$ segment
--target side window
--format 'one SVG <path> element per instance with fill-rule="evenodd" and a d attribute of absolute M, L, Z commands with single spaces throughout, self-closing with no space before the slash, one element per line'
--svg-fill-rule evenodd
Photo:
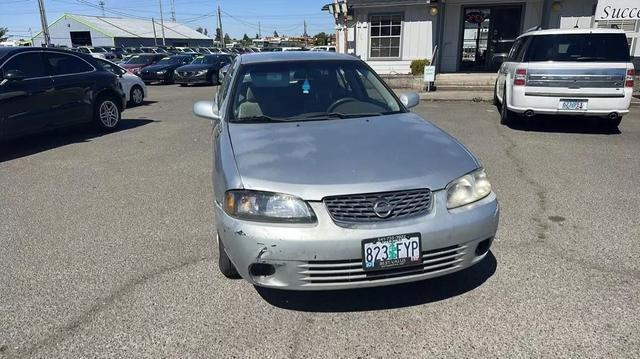
<path fill-rule="evenodd" d="M 116 75 L 121 75 L 125 73 L 122 69 L 107 61 L 102 60 L 98 59 L 99 64 L 103 67 L 102 68 Z"/>
<path fill-rule="evenodd" d="M 530 36 L 521 38 L 521 42 L 516 54 L 515 55 L 515 59 L 514 61 L 518 62 L 522 62 L 531 37 Z"/>
<path fill-rule="evenodd" d="M 65 75 L 89 72 L 95 70 L 90 64 L 76 56 L 60 53 L 44 52 L 45 62 L 49 68 L 52 76 L 59 75 Z"/>
<path fill-rule="evenodd" d="M 516 40 L 513 45 L 509 53 L 508 57 L 508 61 L 516 61 L 516 54 L 521 46 L 522 42 L 523 42 L 523 38 L 519 38 L 521 39 Z"/>
<path fill-rule="evenodd" d="M 48 76 L 43 63 L 41 52 L 30 52 L 21 54 L 14 57 L 5 64 L 2 69 L 4 73 L 11 70 L 16 70 L 21 72 L 28 78 L 34 78 Z"/>
<path fill-rule="evenodd" d="M 221 106 L 229 91 L 229 89 L 231 85 L 231 80 L 235 72 L 235 63 L 232 63 L 229 68 L 227 73 L 224 78 L 222 86 L 219 88 L 218 92 L 218 96 L 217 103 L 218 101 L 218 106 Z"/>

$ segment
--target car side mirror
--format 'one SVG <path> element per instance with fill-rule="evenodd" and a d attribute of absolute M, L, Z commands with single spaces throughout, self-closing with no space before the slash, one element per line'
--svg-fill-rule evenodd
<path fill-rule="evenodd" d="M 199 101 L 194 104 L 193 109 L 194 114 L 199 117 L 209 119 L 215 121 L 220 121 L 220 116 L 217 107 L 214 102 L 210 101 Z"/>
<path fill-rule="evenodd" d="M 4 80 L 11 81 L 20 81 L 26 79 L 26 75 L 21 71 L 19 70 L 9 70 L 4 73 L 3 78 Z"/>
<path fill-rule="evenodd" d="M 418 94 L 414 92 L 410 92 L 412 93 L 404 93 L 400 94 L 399 98 L 403 105 L 407 108 L 412 108 L 418 105 L 420 100 L 420 98 Z"/>

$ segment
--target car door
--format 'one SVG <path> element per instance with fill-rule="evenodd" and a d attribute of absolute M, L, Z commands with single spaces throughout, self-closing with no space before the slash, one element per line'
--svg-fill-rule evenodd
<path fill-rule="evenodd" d="M 504 91 L 506 83 L 514 74 L 520 60 L 522 60 L 522 56 L 528 37 L 527 35 L 516 40 L 513 45 L 506 60 L 502 64 L 498 72 L 497 89 L 500 100 L 504 98 Z"/>
<path fill-rule="evenodd" d="M 0 80 L 0 124 L 3 136 L 11 136 L 29 133 L 47 126 L 52 119 L 50 112 L 53 96 L 53 82 L 46 72 L 41 51 L 20 52 L 0 65 L 0 73 L 4 76 L 10 72 L 22 74 L 23 78 L 14 80 Z"/>
<path fill-rule="evenodd" d="M 44 52 L 44 60 L 53 81 L 55 103 L 51 109 L 52 113 L 55 117 L 55 125 L 62 125 L 90 120 L 93 111 L 92 106 L 92 92 L 94 80 L 92 74 L 96 69 L 89 63 L 80 57 L 72 54 L 57 52 Z"/>

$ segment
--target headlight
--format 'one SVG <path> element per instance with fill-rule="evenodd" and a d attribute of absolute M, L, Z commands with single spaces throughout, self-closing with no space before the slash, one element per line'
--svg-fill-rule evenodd
<path fill-rule="evenodd" d="M 231 216 L 242 219 L 265 222 L 294 223 L 312 223 L 317 220 L 313 211 L 307 203 L 299 198 L 284 194 L 241 190 L 226 192 L 224 208 L 225 212 Z"/>
<path fill-rule="evenodd" d="M 201 76 L 206 74 L 207 72 L 207 70 L 200 70 L 202 71 L 198 71 L 196 74 L 196 76 Z"/>
<path fill-rule="evenodd" d="M 448 184 L 446 188 L 447 194 L 447 208 L 450 209 L 455 208 L 469 204 L 479 200 L 490 194 L 491 190 L 491 185 L 484 170 L 482 168 L 457 179 Z"/>
<path fill-rule="evenodd" d="M 157 71 L 158 76 L 159 75 L 162 75 L 166 73 L 166 70 L 159 70 L 161 71 Z"/>

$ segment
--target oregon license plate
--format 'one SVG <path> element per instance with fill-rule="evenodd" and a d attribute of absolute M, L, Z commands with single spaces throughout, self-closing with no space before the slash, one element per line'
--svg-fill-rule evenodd
<path fill-rule="evenodd" d="M 365 271 L 386 269 L 421 264 L 422 259 L 421 250 L 421 237 L 419 233 L 412 233 L 367 239 L 362 241 L 362 248 L 363 268 Z"/>
<path fill-rule="evenodd" d="M 559 103 L 559 109 L 562 110 L 587 110 L 587 105 L 588 101 L 586 100 L 574 99 L 561 99 Z"/>

